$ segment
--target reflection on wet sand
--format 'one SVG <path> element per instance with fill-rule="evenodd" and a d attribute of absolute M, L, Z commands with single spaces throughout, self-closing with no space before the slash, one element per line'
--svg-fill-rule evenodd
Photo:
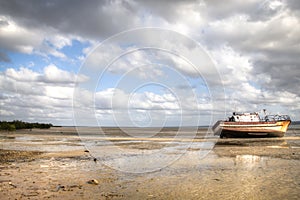
<path fill-rule="evenodd" d="M 235 158 L 235 165 L 242 166 L 240 167 L 245 167 L 251 169 L 252 169 L 265 164 L 268 158 L 260 156 L 252 155 L 237 155 Z"/>

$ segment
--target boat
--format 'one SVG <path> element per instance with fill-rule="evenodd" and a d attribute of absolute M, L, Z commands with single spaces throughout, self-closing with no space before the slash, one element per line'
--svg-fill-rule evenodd
<path fill-rule="evenodd" d="M 233 115 L 226 120 L 220 120 L 216 122 L 212 129 L 215 135 L 219 135 L 221 139 L 225 137 L 228 138 L 233 138 L 254 137 L 283 137 L 287 130 L 289 125 L 290 125 L 291 121 L 290 117 L 287 115 L 266 115 L 261 118 L 258 112 L 248 113 L 241 113 L 233 112 Z"/>

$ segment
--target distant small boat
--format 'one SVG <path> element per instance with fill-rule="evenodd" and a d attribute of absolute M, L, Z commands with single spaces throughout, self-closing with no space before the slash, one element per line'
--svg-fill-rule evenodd
<path fill-rule="evenodd" d="M 239 138 L 244 137 L 283 137 L 288 128 L 288 127 L 291 122 L 291 118 L 287 115 L 266 115 L 265 117 L 261 118 L 257 112 L 251 113 L 238 113 L 234 112 L 232 116 L 228 118 L 228 120 L 223 121 L 221 120 L 215 123 L 212 129 L 215 135 L 219 135 L 221 138 L 226 137 L 230 138 L 235 137 Z"/>

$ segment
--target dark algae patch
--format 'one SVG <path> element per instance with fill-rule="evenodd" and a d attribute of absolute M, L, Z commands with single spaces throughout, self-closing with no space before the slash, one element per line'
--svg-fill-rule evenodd
<path fill-rule="evenodd" d="M 35 159 L 38 155 L 42 154 L 42 152 L 32 151 L 25 151 L 7 150 L 1 150 L 0 148 L 0 163 L 17 162 L 26 161 L 30 161 Z"/>

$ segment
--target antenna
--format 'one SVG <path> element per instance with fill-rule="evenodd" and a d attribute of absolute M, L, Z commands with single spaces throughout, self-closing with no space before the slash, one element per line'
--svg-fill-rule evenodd
<path fill-rule="evenodd" d="M 266 109 L 263 109 L 264 115 L 268 115 L 266 113 Z"/>
<path fill-rule="evenodd" d="M 235 98 L 234 99 L 234 112 L 237 112 L 236 107 L 236 102 L 237 102 Z"/>

